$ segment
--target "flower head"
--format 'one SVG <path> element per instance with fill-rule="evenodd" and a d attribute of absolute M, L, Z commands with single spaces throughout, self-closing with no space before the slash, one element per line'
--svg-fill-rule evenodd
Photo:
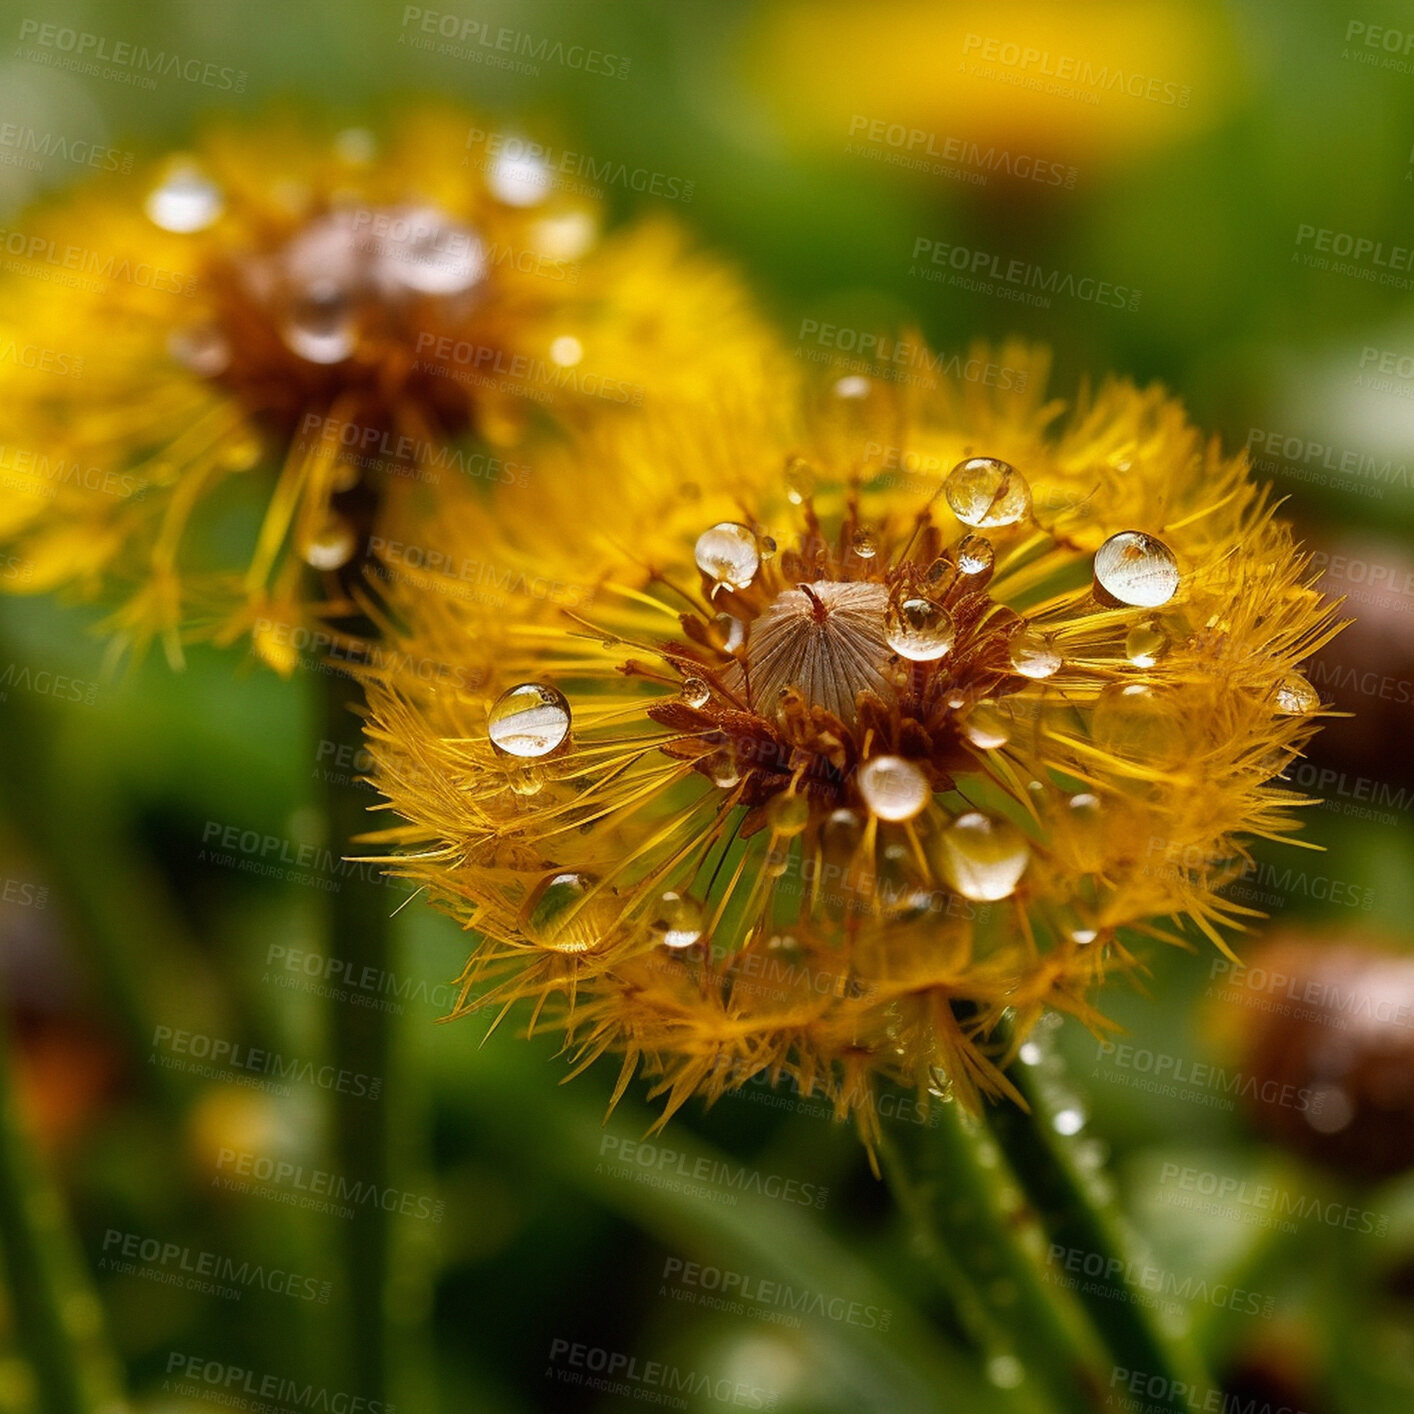
<path fill-rule="evenodd" d="M 231 641 L 250 631 L 257 651 L 282 670 L 293 666 L 291 625 L 344 607 L 374 530 L 394 528 L 434 483 L 516 481 L 528 473 L 516 446 L 535 422 L 570 424 L 726 378 L 742 351 L 764 338 L 734 276 L 687 250 L 676 228 L 656 221 L 604 238 L 595 203 L 564 189 L 528 144 L 489 140 L 468 114 L 438 108 L 404 116 L 383 139 L 364 129 L 313 133 L 308 122 L 277 121 L 219 129 L 147 172 L 101 180 L 19 220 L 6 245 L 5 342 L 48 351 L 47 363 L 15 358 L 0 363 L 0 389 L 22 450 L 11 448 L 0 534 L 27 562 L 26 587 L 95 593 L 116 583 L 130 594 L 114 623 L 132 639 L 162 635 L 173 658 L 184 635 Z M 227 549 L 238 515 L 255 524 L 243 551 Z M 214 530 L 198 513 L 215 505 L 227 514 Z"/>
<path fill-rule="evenodd" d="M 763 1072 L 821 1090 L 870 1130 L 875 1080 L 961 1092 L 1003 1088 L 996 1036 L 1004 1018 L 1016 1042 L 1048 1006 L 1100 1024 L 1089 995 L 1108 972 L 1132 967 L 1135 937 L 1182 939 L 1187 924 L 1215 942 L 1248 911 L 1220 891 L 1243 867 L 1246 837 L 1289 829 L 1291 795 L 1268 784 L 1310 732 L 1319 702 L 1297 666 L 1333 629 L 1303 561 L 1244 462 L 1203 438 L 1165 392 L 1112 381 L 1068 410 L 1044 397 L 1045 356 L 1011 345 L 992 361 L 1006 376 L 920 388 L 851 377 L 792 413 L 618 425 L 580 450 L 613 479 L 611 502 L 585 501 L 569 473 L 469 510 L 456 530 L 512 589 L 550 581 L 563 592 L 489 597 L 444 575 L 405 587 L 406 649 L 463 667 L 457 687 L 389 676 L 372 684 L 370 741 L 377 783 L 405 824 L 380 836 L 404 849 L 395 866 L 480 936 L 464 977 L 463 1007 L 528 997 L 562 1024 L 583 1062 L 610 1050 L 657 1078 L 669 1112 L 696 1091 L 713 1097 Z"/>

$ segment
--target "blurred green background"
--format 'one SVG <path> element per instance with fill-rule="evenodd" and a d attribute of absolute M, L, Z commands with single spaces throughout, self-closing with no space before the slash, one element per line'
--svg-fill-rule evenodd
<path fill-rule="evenodd" d="M 17 3 L 0 20 L 0 117 L 141 153 L 178 145 L 205 114 L 293 99 L 361 121 L 414 96 L 442 93 L 553 142 L 691 183 L 691 201 L 667 201 L 608 184 L 612 218 L 667 211 L 741 266 L 801 357 L 821 358 L 820 325 L 864 333 L 917 328 L 944 350 L 1017 333 L 1054 345 L 1059 391 L 1107 370 L 1165 382 L 1230 446 L 1251 444 L 1319 551 L 1358 623 L 1313 678 L 1348 713 L 1311 752 L 1332 796 L 1306 829 L 1329 852 L 1259 900 L 1283 934 L 1408 947 L 1414 878 L 1407 748 L 1414 652 L 1409 594 L 1366 594 L 1370 565 L 1402 584 L 1414 511 L 1414 300 L 1394 252 L 1414 244 L 1414 12 L 1391 3 L 1050 5 L 451 2 L 441 9 L 358 3 Z M 155 1027 L 324 1058 L 332 1007 L 388 1001 L 394 1041 L 378 1099 L 409 1211 L 393 1214 L 389 1400 L 403 1411 L 631 1409 L 644 1400 L 567 1382 L 556 1341 L 711 1375 L 685 1406 L 857 1411 L 1007 1408 L 1008 1390 L 982 1379 L 854 1135 L 807 1105 L 774 1106 L 763 1089 L 685 1112 L 654 1145 L 826 1190 L 820 1206 L 717 1187 L 704 1198 L 635 1182 L 650 1113 L 638 1085 L 602 1129 L 613 1067 L 565 1085 L 553 1044 L 471 1021 L 436 1025 L 466 948 L 454 925 L 414 901 L 399 913 L 393 977 L 321 997 L 328 889 L 232 866 L 225 832 L 327 846 L 325 785 L 373 798 L 321 724 L 314 673 L 283 682 L 228 655 L 196 651 L 182 675 L 154 660 L 116 680 L 103 675 L 95 610 L 0 600 L 0 663 L 61 674 L 82 685 L 76 702 L 6 679 L 0 934 L 19 1111 L 76 1227 L 70 1320 L 83 1350 L 112 1349 L 123 1367 L 109 1381 L 142 1410 L 326 1407 L 255 1389 L 268 1375 L 350 1398 L 348 1230 L 365 1222 L 302 1208 L 220 1186 L 223 1150 L 326 1171 L 330 1093 L 315 1083 L 273 1095 L 153 1063 Z M 1373 1413 L 1414 1408 L 1414 1184 L 1398 1175 L 1374 1184 L 1320 1169 L 1260 1138 L 1246 1114 L 1201 1084 L 1158 1095 L 1067 1031 L 1088 1144 L 1112 1165 L 1123 1201 L 1165 1268 L 1260 1293 L 1258 1315 L 1200 1302 L 1188 1314 L 1227 1388 L 1307 1409 Z M 1211 956 L 1156 954 L 1144 994 L 1120 988 L 1110 1006 L 1134 1042 L 1183 1063 L 1241 1067 L 1242 1016 L 1215 994 Z M 18 38 L 26 19 L 145 42 L 246 71 L 243 94 L 172 80 L 151 92 L 30 62 Z M 1318 1219 L 1277 1227 L 1184 1209 L 1169 1165 L 1275 1184 L 1385 1220 L 1377 1233 Z M 531 75 L 415 45 L 427 13 L 628 58 L 623 79 L 546 61 Z M 1124 288 L 1126 308 L 1058 293 L 1044 307 L 921 275 L 939 244 Z M 1140 74 L 1140 96 L 1039 94 L 1007 58 L 1012 43 Z M 825 1311 L 787 1319 L 769 1302 L 716 1310 L 686 1262 L 823 1292 Z M 14 1300 L 0 1307 L 0 1410 L 38 1410 Z M 74 173 L 51 161 L 39 172 L 0 165 L 5 217 Z M 1323 231 L 1383 245 L 1342 271 L 1314 262 Z M 1006 175 L 988 148 L 1063 179 Z M 173 1284 L 220 1261 L 216 1293 Z M 899 164 L 933 147 L 941 173 Z M 223 1373 L 181 1383 L 189 1358 Z M 834 1316 L 841 1300 L 876 1312 L 871 1320 Z M 1266 849 L 1279 876 L 1295 851 Z M 356 887 L 332 861 L 322 879 Z"/>

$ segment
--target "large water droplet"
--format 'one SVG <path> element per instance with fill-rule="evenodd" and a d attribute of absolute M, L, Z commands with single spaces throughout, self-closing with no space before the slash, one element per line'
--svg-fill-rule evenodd
<path fill-rule="evenodd" d="M 973 901 L 988 902 L 1007 898 L 1013 893 L 1029 861 L 1030 848 L 1024 836 L 1006 820 L 994 820 L 979 812 L 969 812 L 952 823 L 941 835 L 941 863 L 944 875 L 956 892 Z"/>
<path fill-rule="evenodd" d="M 670 890 L 660 896 L 649 927 L 663 945 L 675 949 L 687 948 L 700 940 L 703 929 L 703 909 L 695 899 Z"/>
<path fill-rule="evenodd" d="M 1167 647 L 1169 640 L 1163 629 L 1157 623 L 1145 622 L 1134 626 L 1127 634 L 1124 647 L 1125 656 L 1132 665 L 1142 668 L 1153 668 Z"/>
<path fill-rule="evenodd" d="M 984 700 L 973 706 L 962 719 L 961 728 L 964 735 L 973 745 L 985 750 L 993 750 L 1005 745 L 1010 739 L 1014 718 L 1010 707 L 1003 701 Z"/>
<path fill-rule="evenodd" d="M 983 575 L 992 569 L 995 557 L 994 548 L 989 540 L 981 536 L 968 534 L 957 543 L 954 551 L 959 571 L 965 575 L 972 576 Z"/>
<path fill-rule="evenodd" d="M 901 600 L 891 600 L 886 611 L 885 626 L 887 643 L 896 653 L 913 662 L 935 661 L 948 653 L 955 643 L 956 631 L 952 617 L 942 606 L 927 598 L 916 596 Z"/>
<path fill-rule="evenodd" d="M 434 207 L 397 208 L 385 213 L 391 236 L 379 238 L 377 274 L 403 288 L 430 295 L 450 295 L 465 292 L 485 277 L 486 263 L 482 242 L 469 228 L 454 222 Z"/>
<path fill-rule="evenodd" d="M 851 547 L 855 555 L 864 559 L 873 559 L 878 553 L 878 540 L 873 531 L 864 527 L 855 530 L 851 539 Z"/>
<path fill-rule="evenodd" d="M 838 379 L 833 386 L 833 392 L 839 398 L 849 400 L 857 400 L 867 397 L 872 387 L 870 380 L 866 377 L 859 375 L 850 375 Z"/>
<path fill-rule="evenodd" d="M 1124 531 L 1112 536 L 1104 542 L 1094 556 L 1093 568 L 1095 584 L 1101 597 L 1118 604 L 1152 608 L 1168 603 L 1178 589 L 1180 576 L 1176 560 L 1168 546 L 1155 537 L 1139 531 Z"/>
<path fill-rule="evenodd" d="M 487 184 L 495 196 L 505 204 L 517 207 L 531 207 L 543 201 L 551 188 L 551 174 L 544 161 L 528 152 L 503 152 L 494 158 L 487 174 Z"/>
<path fill-rule="evenodd" d="M 871 813 L 882 820 L 895 822 L 911 819 L 923 810 L 931 798 L 932 792 L 926 777 L 917 765 L 898 756 L 884 755 L 868 760 L 858 767 L 857 780 L 861 797 Z"/>
<path fill-rule="evenodd" d="M 561 745 L 570 730 L 571 713 L 568 701 L 555 687 L 536 683 L 523 683 L 509 689 L 496 700 L 489 713 L 488 734 L 494 747 L 507 754 L 522 758 L 535 758 L 547 755 Z"/>
<path fill-rule="evenodd" d="M 717 751 L 703 759 L 702 766 L 711 783 L 721 789 L 731 789 L 740 783 L 741 776 L 740 770 L 732 753 L 725 751 Z"/>
<path fill-rule="evenodd" d="M 1123 759 L 1158 766 L 1174 758 L 1183 749 L 1179 731 L 1181 724 L 1172 701 L 1147 685 L 1131 683 L 1123 686 L 1113 685 L 1105 689 L 1096 701 L 1091 717 L 1091 730 L 1094 741 Z"/>
<path fill-rule="evenodd" d="M 1079 1133 L 1084 1126 L 1085 1118 L 1081 1110 L 1074 1106 L 1060 1109 L 1053 1117 L 1052 1126 L 1057 1133 L 1063 1136 L 1070 1137 Z"/>
<path fill-rule="evenodd" d="M 755 536 L 749 528 L 737 523 L 721 522 L 702 533 L 695 543 L 695 559 L 699 569 L 717 584 L 733 589 L 743 589 L 750 585 L 760 566 L 759 547 Z"/>
<path fill-rule="evenodd" d="M 316 281 L 301 292 L 292 305 L 281 333 L 292 351 L 308 362 L 325 365 L 339 363 L 350 357 L 357 343 L 353 304 L 345 290 L 334 281 Z"/>
<path fill-rule="evenodd" d="M 331 513 L 318 533 L 303 548 L 303 559 L 314 569 L 325 571 L 335 570 L 348 563 L 355 553 L 357 542 L 353 528 L 345 518 L 335 513 Z"/>
<path fill-rule="evenodd" d="M 787 837 L 799 835 L 808 825 L 810 817 L 809 803 L 805 796 L 786 790 L 774 796 L 766 807 L 767 820 L 774 832 Z"/>
<path fill-rule="evenodd" d="M 1299 674 L 1292 674 L 1282 681 L 1277 690 L 1277 707 L 1279 712 L 1288 715 L 1306 715 L 1319 710 L 1321 704 L 1319 695 L 1306 678 Z"/>
<path fill-rule="evenodd" d="M 711 690 L 709 684 L 701 678 L 694 676 L 690 676 L 683 679 L 680 691 L 681 698 L 688 706 L 697 709 L 704 707 L 711 699 Z"/>
<path fill-rule="evenodd" d="M 1014 636 L 1009 643 L 1009 652 L 1012 665 L 1016 672 L 1026 677 L 1037 680 L 1048 678 L 1058 671 L 1062 664 L 1062 656 L 1050 637 L 1033 628 L 1027 628 Z"/>
<path fill-rule="evenodd" d="M 560 367 L 568 368 L 577 366 L 583 360 L 583 346 L 579 339 L 571 335 L 560 335 L 553 339 L 549 348 L 550 360 Z"/>
<path fill-rule="evenodd" d="M 602 937 L 603 909 L 584 907 L 596 883 L 592 876 L 578 872 L 563 872 L 547 876 L 537 887 L 527 904 L 524 915 L 524 930 L 533 941 L 564 953 L 581 953 L 594 946 Z"/>
<path fill-rule="evenodd" d="M 722 613 L 714 616 L 714 625 L 716 629 L 720 648 L 724 653 L 735 654 L 746 642 L 746 625 L 742 620 L 732 615 Z"/>
<path fill-rule="evenodd" d="M 1029 514 L 1031 506 L 1030 489 L 1023 475 L 1009 463 L 990 457 L 978 457 L 959 462 L 944 480 L 944 495 L 953 512 L 961 523 L 978 528 L 998 527 L 1015 524 Z"/>
<path fill-rule="evenodd" d="M 159 186 L 150 191 L 145 203 L 146 214 L 154 224 L 168 231 L 181 234 L 193 233 L 209 227 L 221 214 L 224 204 L 220 188 L 191 164 L 183 163 L 173 167 Z"/>

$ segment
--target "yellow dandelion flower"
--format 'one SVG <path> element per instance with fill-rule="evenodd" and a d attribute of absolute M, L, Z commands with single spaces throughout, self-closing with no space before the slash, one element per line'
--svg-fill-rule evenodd
<path fill-rule="evenodd" d="M 1089 996 L 1106 974 L 1134 966 L 1134 939 L 1204 933 L 1216 944 L 1250 912 L 1221 893 L 1246 860 L 1246 839 L 1291 829 L 1290 795 L 1270 783 L 1313 729 L 1319 701 L 1297 665 L 1335 630 L 1290 534 L 1244 461 L 1203 438 L 1164 390 L 1115 381 L 1065 407 L 1045 397 L 1046 355 L 1018 344 L 999 351 L 997 380 L 900 387 L 852 375 L 792 413 L 641 420 L 595 433 L 577 456 L 609 469 L 615 493 L 602 504 L 577 489 L 573 459 L 531 494 L 514 488 L 463 512 L 449 532 L 502 571 L 500 594 L 436 573 L 400 588 L 407 654 L 460 666 L 437 687 L 391 672 L 369 685 L 375 780 L 403 823 L 375 837 L 402 850 L 394 866 L 479 936 L 464 977 L 462 1010 L 534 998 L 537 1017 L 562 1023 L 580 1064 L 611 1051 L 656 1079 L 669 1113 L 695 1092 L 712 1098 L 763 1073 L 823 1092 L 871 1133 L 876 1079 L 962 1095 L 1002 1089 L 1000 1023 L 1016 1045 L 1047 1007 L 1102 1025 Z"/>
<path fill-rule="evenodd" d="M 88 597 L 116 585 L 128 596 L 112 622 L 131 641 L 161 635 L 174 660 L 185 636 L 230 641 L 251 634 L 258 653 L 284 671 L 297 659 L 301 631 L 315 612 L 341 613 L 373 528 L 395 526 L 420 499 L 529 475 L 520 442 L 538 424 L 566 426 L 728 380 L 744 349 L 766 338 L 734 274 L 690 250 L 678 228 L 661 218 L 605 237 L 596 204 L 565 186 L 529 145 L 488 138 L 472 116 L 439 107 L 402 116 L 383 137 L 286 118 L 214 129 L 193 148 L 136 175 L 112 175 L 15 220 L 6 234 L 2 346 L 26 354 L 0 360 L 0 390 L 14 429 L 4 452 L 0 536 L 28 567 L 14 582 L 31 591 L 67 586 Z"/>

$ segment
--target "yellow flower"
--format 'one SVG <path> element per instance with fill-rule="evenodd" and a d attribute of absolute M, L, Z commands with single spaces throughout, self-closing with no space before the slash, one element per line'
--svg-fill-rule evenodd
<path fill-rule="evenodd" d="M 1046 1007 L 1101 1025 L 1089 995 L 1109 971 L 1132 967 L 1134 938 L 1221 937 L 1249 911 L 1220 893 L 1246 860 L 1245 839 L 1291 828 L 1290 795 L 1268 784 L 1311 732 L 1319 702 L 1297 665 L 1334 630 L 1301 556 L 1244 462 L 1203 438 L 1165 391 L 1113 381 L 1065 409 L 1044 395 L 1045 354 L 1014 345 L 939 364 L 942 376 L 897 386 L 852 375 L 796 409 L 641 421 L 600 429 L 532 493 L 508 487 L 448 529 L 497 580 L 431 573 L 400 585 L 401 653 L 452 667 L 438 682 L 392 671 L 371 684 L 370 742 L 377 783 L 403 824 L 374 837 L 401 848 L 395 867 L 479 936 L 463 979 L 462 1010 L 535 998 L 537 1015 L 561 1022 L 581 1063 L 610 1051 L 656 1078 L 670 1113 L 695 1091 L 714 1097 L 763 1073 L 820 1089 L 871 1133 L 876 1078 L 962 1095 L 1006 1088 L 997 1065 L 1002 1020 L 1016 1045 Z M 577 465 L 600 466 L 615 489 L 605 500 L 582 495 Z"/>
<path fill-rule="evenodd" d="M 366 130 L 317 131 L 295 118 L 222 128 L 142 174 L 109 176 L 14 221 L 6 241 L 0 390 L 13 430 L 4 449 L 0 536 L 27 565 L 11 582 L 36 591 L 67 585 L 87 597 L 115 584 L 129 594 L 113 625 L 139 644 L 160 634 L 175 661 L 184 636 L 231 641 L 250 633 L 258 653 L 283 671 L 292 668 L 311 617 L 344 612 L 372 535 L 394 536 L 411 506 L 468 486 L 529 478 L 522 440 L 538 423 L 569 425 L 685 395 L 730 378 L 743 352 L 766 338 L 733 274 L 689 250 L 677 228 L 661 218 L 605 238 L 596 206 L 515 137 L 485 132 L 468 114 L 437 108 L 404 116 L 383 139 Z"/>

